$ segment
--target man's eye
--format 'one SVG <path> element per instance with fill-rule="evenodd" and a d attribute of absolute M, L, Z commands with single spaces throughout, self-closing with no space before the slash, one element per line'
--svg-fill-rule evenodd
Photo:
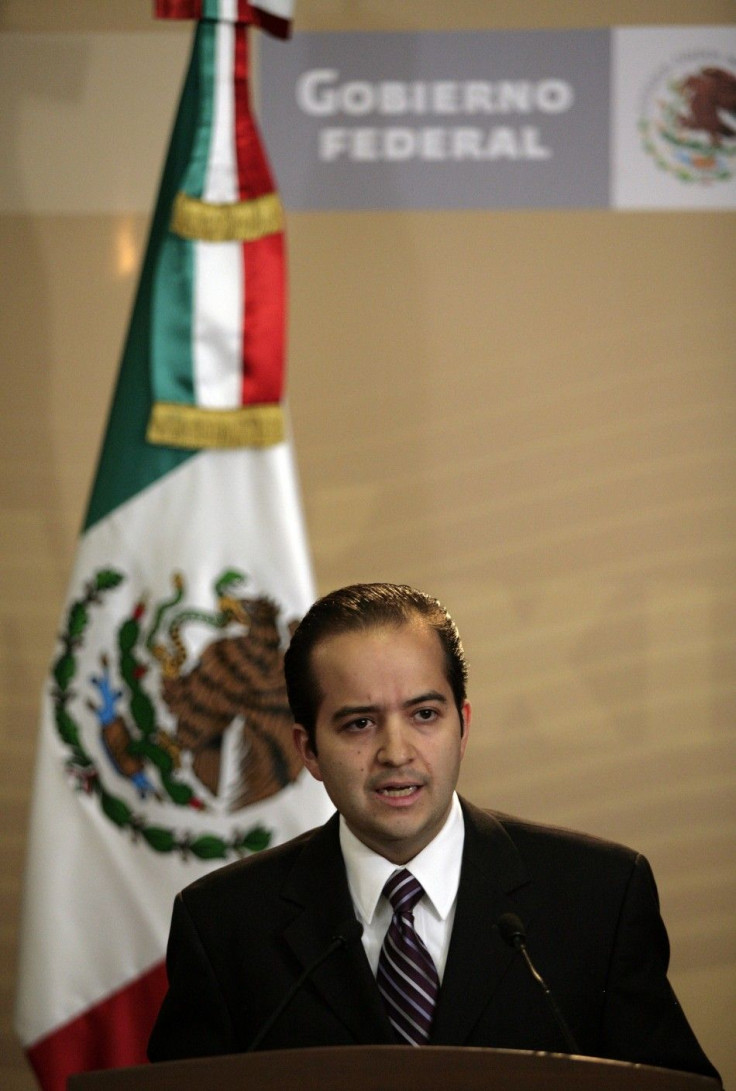
<path fill-rule="evenodd" d="M 361 732 L 370 726 L 371 720 L 366 717 L 361 717 L 350 721 L 344 725 L 344 729 Z"/>
<path fill-rule="evenodd" d="M 423 722 L 431 722 L 436 719 L 438 715 L 437 710 L 430 708 L 424 708 L 417 710 L 416 717 Z"/>

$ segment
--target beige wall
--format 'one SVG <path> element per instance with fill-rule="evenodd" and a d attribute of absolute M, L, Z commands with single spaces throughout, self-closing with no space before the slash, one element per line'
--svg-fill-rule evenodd
<path fill-rule="evenodd" d="M 731 213 L 508 212 L 291 214 L 288 223 L 291 271 L 290 402 L 303 497 L 319 590 L 359 579 L 407 580 L 441 596 L 458 619 L 471 662 L 474 732 L 461 788 L 478 802 L 628 841 L 653 861 L 673 946 L 672 978 L 703 1044 L 731 1083 L 736 1082 L 734 861 L 735 429 L 734 367 L 736 218 Z M 128 316 L 137 270 L 191 29 L 156 26 L 147 0 L 7 0 L 0 7 L 0 63 L 2 343 L 0 727 L 0 1084 L 12 1091 L 34 1086 L 10 1027 L 24 845 L 40 687 L 47 670 Z M 401 29 L 735 22 L 733 0 L 600 0 L 596 3 L 494 0 L 297 0 L 297 29 Z M 105 130 L 104 117 L 130 120 Z"/>

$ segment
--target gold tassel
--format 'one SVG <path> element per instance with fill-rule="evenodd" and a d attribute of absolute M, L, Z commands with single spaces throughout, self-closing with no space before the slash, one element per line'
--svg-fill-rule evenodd
<path fill-rule="evenodd" d="M 283 231 L 284 223 L 283 209 L 279 197 L 274 192 L 249 201 L 223 204 L 209 204 L 179 191 L 174 201 L 171 223 L 172 232 L 186 239 L 213 241 L 253 241 L 265 236 Z"/>
<path fill-rule="evenodd" d="M 229 410 L 206 409 L 196 406 L 160 402 L 154 404 L 149 420 L 146 436 L 148 443 L 185 448 L 210 448 L 267 447 L 283 441 L 285 432 L 283 413 L 280 405 L 255 405 Z"/>

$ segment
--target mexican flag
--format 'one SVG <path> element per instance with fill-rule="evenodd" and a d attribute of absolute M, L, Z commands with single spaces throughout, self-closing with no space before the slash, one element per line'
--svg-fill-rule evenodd
<path fill-rule="evenodd" d="M 249 106 L 248 24 L 286 34 L 291 0 L 266 0 L 257 7 L 241 0 L 160 0 L 158 15 L 198 19 L 192 55 L 163 176 L 113 403 L 42 704 L 21 947 L 16 1026 L 43 1088 L 62 1091 L 71 1072 L 144 1063 L 147 1039 L 165 989 L 164 953 L 175 892 L 218 865 L 281 842 L 325 820 L 332 809 L 321 786 L 301 769 L 293 745 L 281 665 L 292 628 L 315 597 L 293 463 L 283 417 L 285 294 L 283 215 Z"/>

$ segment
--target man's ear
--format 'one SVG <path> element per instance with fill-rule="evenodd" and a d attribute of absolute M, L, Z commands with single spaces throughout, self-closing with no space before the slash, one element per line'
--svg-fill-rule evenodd
<path fill-rule="evenodd" d="M 462 754 L 464 754 L 470 728 L 471 718 L 471 711 L 472 713 L 470 702 L 466 700 L 463 704 L 461 717 L 462 725 Z"/>
<path fill-rule="evenodd" d="M 293 737 L 295 745 L 305 766 L 314 778 L 319 781 L 323 780 L 320 770 L 318 758 L 312 747 L 308 733 L 304 727 L 299 724 L 295 724 L 293 730 Z"/>

